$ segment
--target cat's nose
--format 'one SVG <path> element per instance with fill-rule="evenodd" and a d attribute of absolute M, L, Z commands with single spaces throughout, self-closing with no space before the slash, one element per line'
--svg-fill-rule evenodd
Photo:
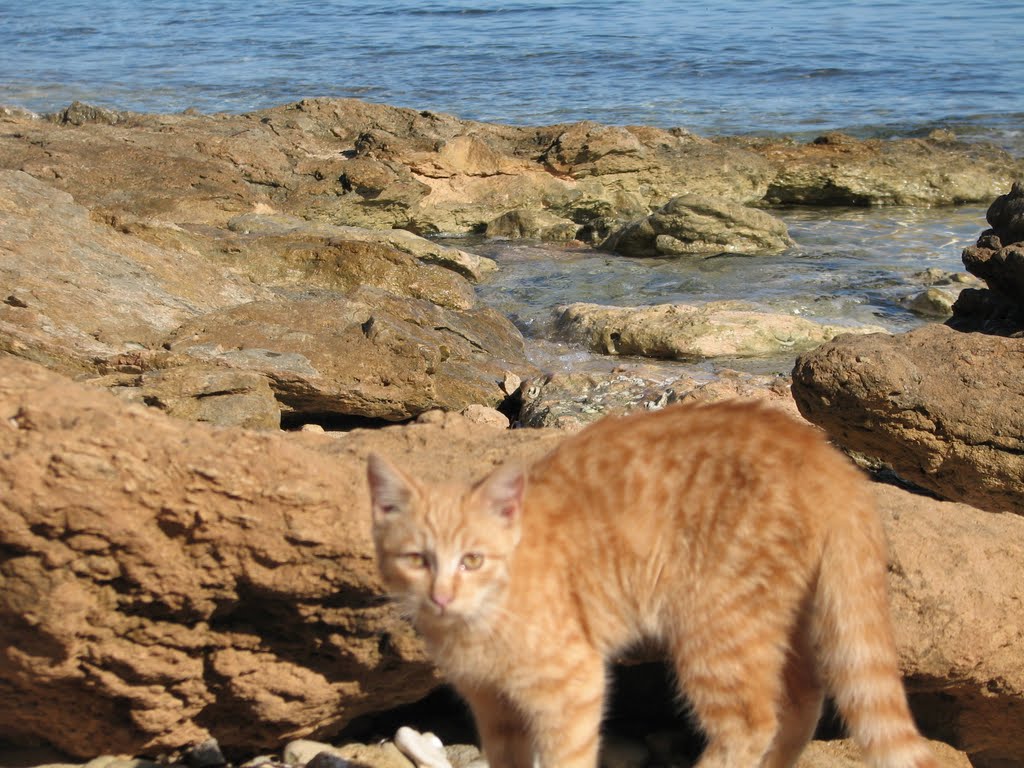
<path fill-rule="evenodd" d="M 454 594 L 435 590 L 431 592 L 431 601 L 440 608 L 444 609 L 446 607 L 454 600 Z"/>

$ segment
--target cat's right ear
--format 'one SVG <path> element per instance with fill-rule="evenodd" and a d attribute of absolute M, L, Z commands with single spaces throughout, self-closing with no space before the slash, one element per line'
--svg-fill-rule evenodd
<path fill-rule="evenodd" d="M 384 458 L 376 454 L 369 454 L 367 466 L 367 475 L 370 491 L 374 523 L 381 522 L 390 516 L 402 514 L 408 510 L 413 496 L 413 485 L 408 477 Z"/>
<path fill-rule="evenodd" d="M 511 463 L 500 467 L 483 480 L 476 489 L 486 508 L 510 527 L 517 528 L 520 522 L 526 480 L 524 467 Z"/>

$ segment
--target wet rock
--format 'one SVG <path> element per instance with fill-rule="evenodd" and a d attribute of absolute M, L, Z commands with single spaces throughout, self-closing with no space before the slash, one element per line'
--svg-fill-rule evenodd
<path fill-rule="evenodd" d="M 674 198 L 653 214 L 627 225 L 613 234 L 600 247 L 629 256 L 646 256 L 717 253 L 769 253 L 783 250 L 792 244 L 785 223 L 764 212 L 731 202 L 699 195 L 687 195 Z"/>
<path fill-rule="evenodd" d="M 1024 340 L 963 333 L 934 324 L 898 336 L 845 336 L 800 357 L 793 372 L 793 394 L 804 417 L 824 428 L 840 444 L 890 465 L 901 477 L 948 499 L 961 500 L 985 509 L 1023 512 L 1024 500 L 1024 378 L 1020 375 L 1024 358 Z"/>
<path fill-rule="evenodd" d="M 790 395 L 788 381 L 780 377 L 764 376 L 725 372 L 710 380 L 640 369 L 619 371 L 606 374 L 575 372 L 554 374 L 528 381 L 521 389 L 522 405 L 519 417 L 519 425 L 529 427 L 547 427 L 571 431 L 576 431 L 606 415 L 622 414 L 637 409 L 658 409 L 676 402 L 709 402 L 728 398 L 763 399 L 798 416 Z"/>
<path fill-rule="evenodd" d="M 231 368 L 255 371 L 269 378 L 279 403 L 286 412 L 311 415 L 338 415 L 402 421 L 434 408 L 459 411 L 471 404 L 498 406 L 506 397 L 500 386 L 508 369 L 530 372 L 521 335 L 508 320 L 488 308 L 458 311 L 364 287 L 347 297 L 312 293 L 241 305 L 183 324 L 166 343 L 173 353 Z"/>
<path fill-rule="evenodd" d="M 541 211 L 518 209 L 503 214 L 487 224 L 485 232 L 487 237 L 498 239 L 534 239 L 559 242 L 574 240 L 580 227 L 572 221 L 542 210 Z"/>
<path fill-rule="evenodd" d="M 1000 150 L 984 145 L 971 145 L 931 138 L 893 141 L 872 140 L 860 141 L 841 134 L 828 134 L 808 144 L 755 140 L 745 143 L 771 162 L 777 172 L 763 198 L 768 204 L 835 205 L 942 205 L 972 201 L 990 200 L 1009 185 L 1020 172 L 1019 162 Z"/>
<path fill-rule="evenodd" d="M 798 316 L 758 311 L 750 305 L 741 302 L 721 301 L 700 305 L 670 304 L 634 307 L 617 307 L 578 303 L 557 309 L 556 329 L 563 338 L 581 344 L 594 351 L 611 355 L 633 355 L 689 361 L 722 357 L 751 357 L 809 348 L 842 334 L 885 332 L 881 327 L 846 327 L 820 324 Z"/>
<path fill-rule="evenodd" d="M 953 306 L 959 294 L 955 294 L 937 287 L 930 287 L 925 290 L 908 297 L 904 303 L 907 308 L 916 314 L 931 318 L 942 318 L 951 317 L 953 313 Z"/>
<path fill-rule="evenodd" d="M 987 212 L 987 220 L 992 228 L 982 233 L 976 245 L 966 248 L 962 255 L 963 262 L 968 271 L 984 280 L 990 289 L 1018 307 L 1024 306 L 1024 182 L 1018 181 L 1013 184 L 1010 192 L 1000 196 L 992 203 Z"/>

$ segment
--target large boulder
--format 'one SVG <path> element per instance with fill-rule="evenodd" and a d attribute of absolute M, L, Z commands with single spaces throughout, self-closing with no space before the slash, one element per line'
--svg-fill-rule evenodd
<path fill-rule="evenodd" d="M 68 372 L 91 370 L 104 361 L 126 352 L 152 348 L 179 325 L 208 311 L 267 296 L 262 288 L 188 252 L 155 246 L 97 221 L 69 196 L 19 171 L 0 171 L 0 244 L 6 256 L 0 261 L 0 282 L 5 287 L 0 308 L 0 349 Z"/>
<path fill-rule="evenodd" d="M 611 355 L 632 355 L 689 361 L 711 358 L 735 358 L 764 356 L 808 348 L 846 333 L 885 332 L 880 328 L 825 325 L 794 315 L 761 311 L 746 303 L 734 301 L 718 301 L 701 305 L 671 304 L 625 307 L 578 303 L 557 309 L 556 329 L 563 338 L 581 344 L 594 351 Z"/>
<path fill-rule="evenodd" d="M 719 253 L 770 253 L 782 251 L 792 244 L 785 224 L 780 220 L 762 211 L 724 200 L 692 194 L 674 198 L 650 215 L 630 223 L 610 235 L 601 245 L 602 249 L 616 252 L 629 256 L 648 256 Z"/>
<path fill-rule="evenodd" d="M 268 377 L 284 411 L 312 417 L 341 416 L 403 421 L 435 408 L 459 411 L 472 404 L 497 406 L 508 396 L 501 387 L 507 373 L 527 374 L 534 370 L 526 360 L 523 337 L 511 322 L 489 307 L 452 311 L 426 301 L 403 298 L 366 286 L 344 296 L 308 291 L 212 312 L 180 326 L 165 344 L 173 354 L 233 368 L 258 372 Z"/>
<path fill-rule="evenodd" d="M 214 736 L 230 754 L 251 754 L 306 735 L 327 740 L 357 716 L 418 700 L 439 683 L 415 636 L 382 598 L 369 536 L 365 459 L 370 451 L 387 454 L 413 474 L 442 479 L 477 477 L 505 459 L 530 460 L 549 450 L 561 433 L 551 430 L 510 430 L 471 425 L 454 413 L 411 425 L 350 432 L 342 437 L 308 434 L 266 434 L 187 423 L 116 399 L 13 357 L 0 357 L 0 740 L 46 742 L 77 756 L 170 752 Z M 1021 617 L 1024 518 L 996 515 L 879 486 L 877 492 L 891 541 L 893 602 L 899 650 L 916 713 L 928 732 L 968 748 L 977 766 L 1005 766 L 1024 749 L 1024 665 L 1017 650 L 1024 641 Z"/>
<path fill-rule="evenodd" d="M 454 415 L 437 423 L 364 432 L 341 440 L 319 435 L 261 433 L 222 429 L 170 419 L 152 409 L 123 404 L 106 392 L 76 384 L 33 364 L 0 354 L 0 740 L 44 741 L 76 756 L 169 751 L 215 736 L 226 750 L 249 754 L 301 735 L 331 736 L 355 717 L 419 699 L 439 684 L 415 636 L 382 599 L 369 537 L 365 458 L 370 449 L 396 455 L 410 471 L 437 477 L 479 469 L 521 452 L 542 450 L 544 433 L 474 426 Z"/>
<path fill-rule="evenodd" d="M 824 428 L 839 444 L 891 466 L 900 476 L 943 497 L 963 501 L 985 509 L 1024 513 L 1024 440 L 1024 339 L 960 332 L 941 325 L 929 325 L 899 336 L 845 336 L 799 357 L 793 373 L 793 394 L 803 416 Z"/>

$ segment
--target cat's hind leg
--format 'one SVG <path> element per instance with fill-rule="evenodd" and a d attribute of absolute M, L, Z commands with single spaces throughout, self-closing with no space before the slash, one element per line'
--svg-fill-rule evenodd
<path fill-rule="evenodd" d="M 779 731 L 770 751 L 764 761 L 764 768 L 787 768 L 794 765 L 813 735 L 821 716 L 825 693 L 819 673 L 807 622 L 802 620 L 796 630 L 792 648 L 787 658 L 784 674 L 785 695 L 780 704 L 780 724 Z"/>
<path fill-rule="evenodd" d="M 788 633 L 768 616 L 759 621 L 747 614 L 743 622 L 724 631 L 720 625 L 712 631 L 713 621 L 697 632 L 688 632 L 674 644 L 673 651 L 678 681 L 707 739 L 707 745 L 696 768 L 763 768 L 783 725 L 779 715 L 779 703 L 783 698 L 783 671 L 786 661 L 784 643 L 779 641 Z"/>

